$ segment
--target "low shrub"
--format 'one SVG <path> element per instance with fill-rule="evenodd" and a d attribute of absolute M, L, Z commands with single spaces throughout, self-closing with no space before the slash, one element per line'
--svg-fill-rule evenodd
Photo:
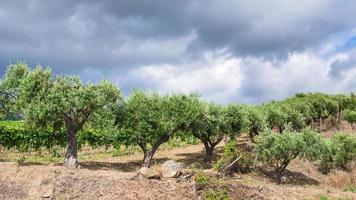
<path fill-rule="evenodd" d="M 214 169 L 215 169 L 222 173 L 226 175 L 233 175 L 234 172 L 246 173 L 250 172 L 252 168 L 253 162 L 254 157 L 252 152 L 247 151 L 239 150 L 237 144 L 235 140 L 230 140 L 225 146 L 223 155 L 218 162 L 214 165 Z M 238 159 L 237 161 L 235 160 Z"/>
<path fill-rule="evenodd" d="M 291 161 L 297 157 L 311 159 L 309 160 L 314 160 L 320 157 L 321 150 L 319 150 L 319 147 L 322 142 L 322 140 L 319 134 L 309 129 L 306 129 L 302 132 L 298 132 L 290 131 L 287 129 L 281 134 L 275 133 L 271 131 L 268 131 L 257 137 L 254 149 L 257 154 L 259 159 L 266 164 L 268 164 L 274 168 L 276 179 L 278 183 L 281 183 L 282 174 Z"/>
<path fill-rule="evenodd" d="M 347 165 L 350 161 L 355 160 L 356 156 L 356 137 L 348 134 L 342 133 L 336 133 L 329 139 L 325 139 L 323 146 L 320 148 L 323 152 L 322 151 L 320 166 L 321 170 L 325 173 L 329 173 L 331 169 L 336 168 L 340 169 L 344 169 L 347 168 Z"/>
<path fill-rule="evenodd" d="M 343 114 L 343 118 L 351 124 L 352 129 L 354 129 L 354 124 L 356 124 L 356 111 L 354 110 L 345 110 Z"/>

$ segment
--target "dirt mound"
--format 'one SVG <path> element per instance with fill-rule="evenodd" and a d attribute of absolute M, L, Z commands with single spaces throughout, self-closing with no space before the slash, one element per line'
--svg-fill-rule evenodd
<path fill-rule="evenodd" d="M 135 173 L 124 172 L 108 170 L 90 170 L 84 169 L 74 170 L 70 170 L 58 165 L 43 165 L 17 166 L 13 163 L 1 163 L 0 178 L 0 199 L 174 199 L 202 199 L 204 191 L 194 191 L 195 182 L 191 179 L 182 180 L 178 179 L 165 179 L 157 180 L 141 178 L 133 179 Z M 227 191 L 229 195 L 232 199 L 263 199 L 263 193 L 259 192 L 258 187 L 250 186 L 240 182 L 229 182 L 220 184 L 213 184 L 208 187 L 216 191 Z"/>
<path fill-rule="evenodd" d="M 94 199 L 194 199 L 198 198 L 198 194 L 193 191 L 194 182 L 190 180 L 187 181 L 177 182 L 177 179 L 149 180 L 144 178 L 132 179 L 135 173 L 101 170 L 89 170 L 85 169 L 73 170 L 69 170 L 61 166 L 55 165 L 45 165 L 17 166 L 13 163 L 0 163 L 0 199 Z"/>

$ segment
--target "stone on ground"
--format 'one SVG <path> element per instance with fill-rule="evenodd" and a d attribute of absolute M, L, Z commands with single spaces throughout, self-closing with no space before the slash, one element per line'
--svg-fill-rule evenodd
<path fill-rule="evenodd" d="M 160 174 L 155 170 L 151 168 L 143 167 L 139 170 L 139 173 L 144 177 L 148 179 L 156 179 L 160 178 Z"/>
<path fill-rule="evenodd" d="M 175 178 L 181 175 L 184 165 L 185 164 L 172 160 L 168 160 L 162 165 L 161 170 L 162 176 L 165 178 Z"/>

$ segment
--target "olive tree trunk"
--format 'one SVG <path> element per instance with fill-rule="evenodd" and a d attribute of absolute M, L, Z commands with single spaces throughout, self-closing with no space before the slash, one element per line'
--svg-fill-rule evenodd
<path fill-rule="evenodd" d="M 157 149 L 153 149 L 149 150 L 148 149 L 145 153 L 144 151 L 144 156 L 143 160 L 142 167 L 149 167 L 151 166 L 151 162 L 154 155 Z"/>
<path fill-rule="evenodd" d="M 208 164 L 209 164 L 211 163 L 214 150 L 214 147 L 212 147 L 208 145 L 205 145 L 204 143 L 205 149 L 205 153 L 204 162 Z"/>
<path fill-rule="evenodd" d="M 275 170 L 275 173 L 277 184 L 281 184 L 282 174 L 282 172 L 278 170 Z"/>
<path fill-rule="evenodd" d="M 220 137 L 214 142 L 209 141 L 211 140 L 207 140 L 201 139 L 201 140 L 204 145 L 205 149 L 205 153 L 204 162 L 207 164 L 211 164 L 212 160 L 213 153 L 215 148 L 215 146 L 219 144 L 223 138 L 223 136 Z"/>
<path fill-rule="evenodd" d="M 83 126 L 88 119 L 92 111 L 91 111 L 90 107 L 85 107 L 79 114 L 74 112 L 64 113 L 62 115 L 67 134 L 67 140 L 68 144 L 66 153 L 64 161 L 64 166 L 68 167 L 69 168 L 74 168 L 78 166 L 77 153 L 77 141 L 76 134 Z"/>
<path fill-rule="evenodd" d="M 166 140 L 158 140 L 160 141 L 151 147 L 153 148 L 149 149 L 147 148 L 146 144 L 142 143 L 137 143 L 138 145 L 142 150 L 144 154 L 143 160 L 142 167 L 150 167 L 152 159 L 155 153 L 158 150 L 159 146 Z"/>
<path fill-rule="evenodd" d="M 69 168 L 73 168 L 77 167 L 78 163 L 77 158 L 77 141 L 75 132 L 72 130 L 68 130 L 67 136 L 67 140 L 68 144 L 66 154 L 65 153 L 64 166 L 65 166 Z"/>
<path fill-rule="evenodd" d="M 277 184 L 281 184 L 282 175 L 284 171 L 290 162 L 290 160 L 283 160 L 283 162 L 279 165 L 277 164 L 275 168 L 275 172 Z"/>

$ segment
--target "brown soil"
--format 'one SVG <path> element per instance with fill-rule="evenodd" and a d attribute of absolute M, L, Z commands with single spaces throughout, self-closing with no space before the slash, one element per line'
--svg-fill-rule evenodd
<path fill-rule="evenodd" d="M 81 169 L 70 170 L 62 167 L 62 163 L 42 164 L 20 164 L 13 162 L 0 162 L 0 199 L 203 199 L 203 190 L 195 191 L 195 182 L 191 179 L 180 181 L 180 179 L 170 179 L 152 180 L 141 178 L 133 178 L 140 167 L 142 156 L 141 154 L 108 158 L 88 160 L 81 163 Z M 295 160 L 288 166 L 284 180 L 284 184 L 278 185 L 274 181 L 272 169 L 258 170 L 247 174 L 238 174 L 233 177 L 218 177 L 217 173 L 208 168 L 205 172 L 215 180 L 207 187 L 218 191 L 225 191 L 231 199 L 320 199 L 323 195 L 331 199 L 356 199 L 356 193 L 344 191 L 344 189 L 330 186 L 330 176 L 321 174 L 315 164 L 301 160 Z M 187 147 L 158 151 L 155 157 L 153 168 L 169 159 L 173 159 L 184 163 L 187 168 L 193 166 L 204 166 L 202 160 L 204 154 L 202 145 L 192 145 Z M 356 181 L 356 169 L 345 172 Z M 223 148 L 223 142 L 217 148 L 218 154 Z"/>

